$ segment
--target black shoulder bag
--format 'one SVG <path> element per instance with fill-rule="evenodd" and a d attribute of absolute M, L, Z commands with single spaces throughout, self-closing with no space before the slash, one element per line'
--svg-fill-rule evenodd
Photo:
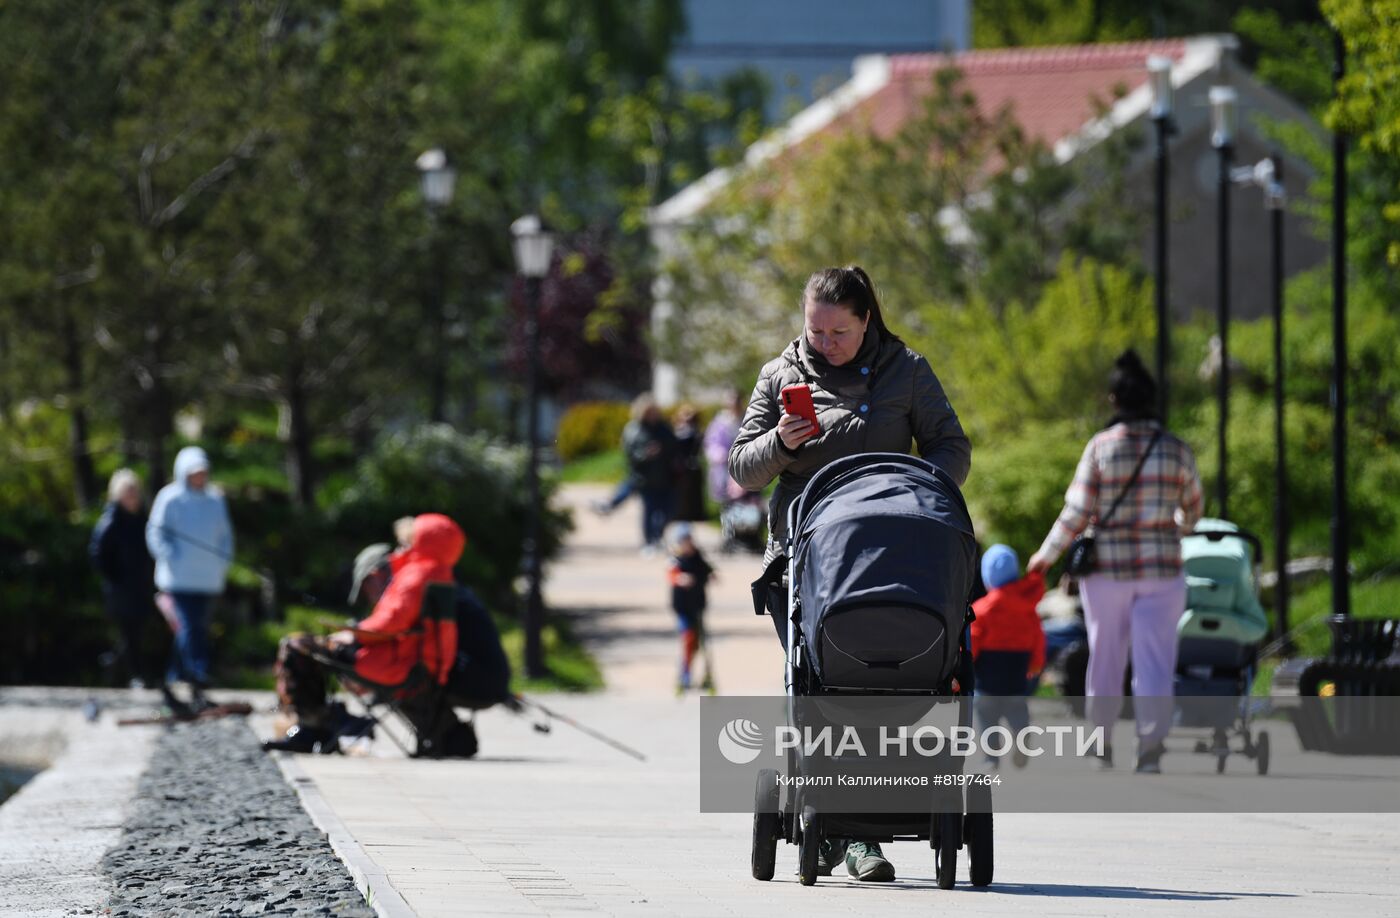
<path fill-rule="evenodd" d="M 1072 577 L 1081 578 L 1092 573 L 1096 563 L 1095 529 L 1106 524 L 1138 479 L 1148 457 L 1162 435 L 1160 427 L 1154 434 L 1145 451 L 1138 461 L 1132 475 L 1105 515 L 1086 531 L 1075 537 L 1068 548 L 1067 555 L 1066 572 Z"/>

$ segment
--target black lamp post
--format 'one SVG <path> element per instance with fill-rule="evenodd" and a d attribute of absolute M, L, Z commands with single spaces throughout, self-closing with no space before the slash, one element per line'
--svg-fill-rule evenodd
<path fill-rule="evenodd" d="M 1219 348 L 1218 406 L 1219 412 L 1218 437 L 1217 509 L 1220 518 L 1228 519 L 1227 443 L 1229 379 L 1228 329 L 1230 306 L 1230 287 L 1229 202 L 1237 93 L 1231 86 L 1213 86 L 1209 91 L 1212 128 L 1212 144 L 1218 152 L 1217 269 L 1217 301 Z"/>
<path fill-rule="evenodd" d="M 1168 302 L 1168 224 L 1167 212 L 1169 165 L 1168 137 L 1175 131 L 1172 119 L 1173 89 L 1171 79 L 1172 60 L 1167 57 L 1154 55 L 1148 58 L 1147 65 L 1152 96 L 1151 117 L 1155 126 L 1156 143 L 1155 156 L 1155 253 L 1156 281 L 1155 286 L 1157 327 L 1156 368 L 1159 398 L 1158 411 L 1164 426 L 1167 422 L 1170 348 L 1169 343 L 1170 321 Z"/>
<path fill-rule="evenodd" d="M 1277 153 L 1264 162 L 1271 164 L 1265 189 L 1265 204 L 1270 213 L 1271 229 L 1271 267 L 1273 319 L 1275 434 L 1276 453 L 1275 510 L 1276 623 L 1277 638 L 1283 642 L 1282 649 L 1286 654 L 1292 650 L 1288 637 L 1289 603 L 1289 585 L 1287 567 L 1289 553 L 1288 482 L 1286 464 L 1284 411 L 1284 308 L 1283 225 L 1286 203 L 1286 192 L 1282 184 L 1282 159 Z"/>
<path fill-rule="evenodd" d="M 420 155 L 416 162 L 420 175 L 421 190 L 433 224 L 432 255 L 433 259 L 432 274 L 429 283 L 429 313 L 433 326 L 433 363 L 430 374 L 430 420 L 436 424 L 446 420 L 446 354 L 446 323 L 444 294 L 446 265 L 445 248 L 442 237 L 440 216 L 453 199 L 457 172 L 449 165 L 445 152 L 439 148 L 433 148 Z"/>
<path fill-rule="evenodd" d="M 1347 407 L 1345 374 L 1347 365 L 1346 304 L 1346 212 L 1347 196 L 1346 137 L 1340 130 L 1333 134 L 1333 188 L 1332 261 L 1334 362 L 1332 386 L 1333 430 L 1332 444 L 1334 468 L 1333 495 L 1333 515 L 1331 523 L 1333 617 L 1346 617 L 1350 614 L 1349 552 L 1349 521 L 1346 480 L 1347 463 L 1346 454 Z M 1345 73 L 1345 42 L 1338 31 L 1334 36 L 1333 91 Z"/>
<path fill-rule="evenodd" d="M 527 473 L 528 513 L 523 558 L 528 587 L 524 619 L 525 643 L 525 666 L 528 677 L 537 678 L 547 674 L 542 647 L 543 607 L 541 588 L 542 575 L 540 549 L 542 514 L 539 474 L 540 433 L 539 428 L 540 335 L 539 328 L 540 292 L 542 279 L 548 274 L 553 252 L 553 238 L 537 215 L 528 215 L 515 220 L 511 227 L 514 238 L 514 253 L 518 272 L 525 279 L 528 309 L 526 327 L 528 374 L 528 431 L 529 453 Z"/>

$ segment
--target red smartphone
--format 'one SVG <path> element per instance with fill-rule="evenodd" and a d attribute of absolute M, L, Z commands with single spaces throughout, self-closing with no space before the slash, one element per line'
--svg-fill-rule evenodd
<path fill-rule="evenodd" d="M 784 387 L 781 391 L 782 402 L 785 412 L 804 418 L 812 424 L 815 433 L 820 433 L 821 429 L 818 421 L 810 387 L 806 384 L 795 384 Z"/>

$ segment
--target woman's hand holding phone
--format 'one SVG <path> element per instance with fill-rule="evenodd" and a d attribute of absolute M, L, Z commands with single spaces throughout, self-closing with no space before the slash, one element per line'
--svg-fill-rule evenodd
<path fill-rule="evenodd" d="M 784 413 L 781 417 L 777 426 L 778 435 L 785 446 L 790 450 L 795 449 L 817 433 L 815 426 L 808 420 L 796 414 Z"/>
<path fill-rule="evenodd" d="M 794 450 L 803 442 L 820 432 L 819 425 L 809 386 L 805 384 L 794 384 L 782 388 L 780 395 L 785 414 L 780 419 L 777 429 L 781 440 L 789 450 Z"/>

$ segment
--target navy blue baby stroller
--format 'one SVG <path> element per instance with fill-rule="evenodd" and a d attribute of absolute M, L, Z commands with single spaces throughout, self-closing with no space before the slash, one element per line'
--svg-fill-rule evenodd
<path fill-rule="evenodd" d="M 770 590 L 768 610 L 786 622 L 786 681 L 790 722 L 799 716 L 793 698 L 817 696 L 836 704 L 844 697 L 877 695 L 922 709 L 972 695 L 967 635 L 976 556 L 972 525 L 960 490 L 948 475 L 926 461 L 904 454 L 858 454 L 831 464 L 817 473 L 789 509 L 786 604 Z M 768 769 L 757 776 L 751 869 L 756 880 L 772 879 L 778 839 L 799 846 L 799 879 L 804 886 L 816 882 L 819 846 L 824 838 L 890 842 L 897 840 L 929 841 L 935 852 L 938 883 L 944 889 L 954 886 L 958 848 L 968 845 L 973 885 L 986 886 L 992 880 L 992 825 L 990 787 L 971 783 L 965 808 L 961 785 L 945 786 L 929 798 L 930 812 L 856 814 L 822 811 L 820 796 Z M 823 764 L 797 750 L 787 753 L 788 778 L 817 773 Z M 963 759 L 949 756 L 939 767 L 961 776 Z M 968 720 L 965 704 L 959 722 Z M 775 569 L 765 575 L 777 582 Z"/>

